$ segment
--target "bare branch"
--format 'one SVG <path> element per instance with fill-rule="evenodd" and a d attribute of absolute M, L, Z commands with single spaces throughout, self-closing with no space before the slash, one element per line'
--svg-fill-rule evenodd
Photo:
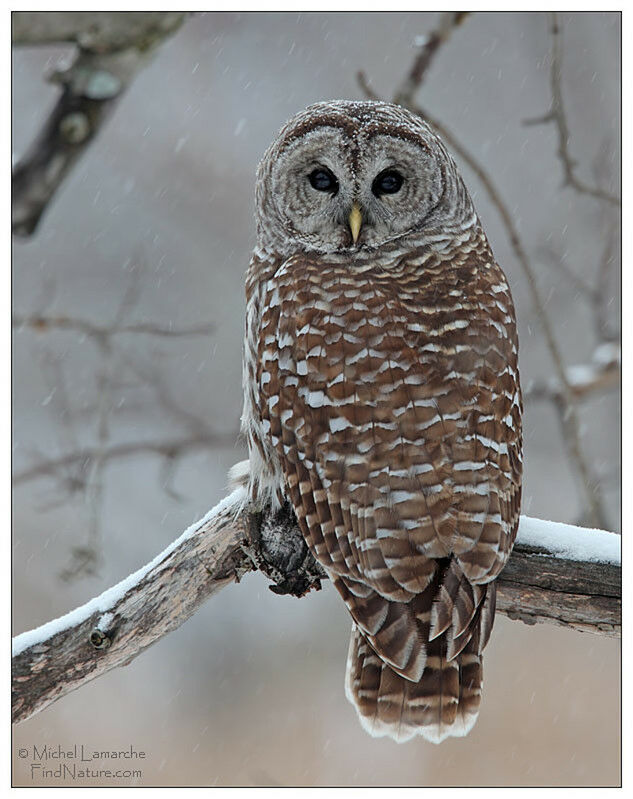
<path fill-rule="evenodd" d="M 303 596 L 326 577 L 309 552 L 289 505 L 277 512 L 252 513 L 246 504 L 246 491 L 240 487 L 146 566 L 72 613 L 13 639 L 13 722 L 25 720 L 64 695 L 113 668 L 127 664 L 150 645 L 187 620 L 208 597 L 257 566 L 275 581 L 274 592 Z M 525 529 L 525 541 L 519 540 L 505 569 L 498 579 L 497 609 L 509 617 L 531 624 L 545 622 L 611 636 L 620 635 L 620 597 L 619 536 L 522 518 L 519 537 Z"/>
<path fill-rule="evenodd" d="M 43 311 L 29 315 L 14 315 L 13 329 L 29 329 L 39 333 L 54 331 L 82 333 L 97 347 L 100 359 L 95 375 L 96 387 L 96 407 L 90 411 L 96 422 L 95 443 L 88 447 L 78 442 L 71 421 L 76 413 L 70 404 L 63 371 L 52 356 L 43 362 L 47 370 L 55 367 L 55 379 L 52 383 L 50 398 L 57 406 L 58 429 L 66 436 L 65 456 L 42 459 L 16 476 L 15 484 L 46 476 L 58 481 L 63 491 L 71 494 L 83 492 L 89 514 L 85 528 L 87 541 L 72 548 L 70 564 L 60 573 L 64 580 L 72 579 L 84 573 L 94 573 L 99 560 L 100 521 L 105 467 L 109 462 L 134 455 L 152 453 L 164 458 L 161 476 L 163 487 L 174 499 L 177 495 L 171 484 L 178 459 L 189 452 L 219 445 L 234 445 L 236 434 L 218 435 L 211 429 L 205 420 L 182 408 L 165 387 L 158 371 L 140 368 L 123 348 L 115 349 L 115 338 L 122 334 L 137 334 L 166 338 L 200 335 L 208 335 L 215 327 L 210 323 L 182 328 L 149 322 L 133 323 L 128 321 L 136 310 L 140 299 L 142 270 L 130 260 L 124 266 L 131 266 L 130 279 L 120 300 L 112 321 L 104 326 L 83 318 L 48 315 Z M 130 442 L 114 446 L 110 444 L 111 413 L 117 405 L 113 397 L 114 388 L 120 386 L 121 362 L 153 390 L 159 403 L 186 428 L 187 432 L 167 440 Z"/>
<path fill-rule="evenodd" d="M 604 235 L 604 247 L 597 274 L 592 298 L 593 302 L 594 321 L 596 336 L 600 341 L 617 341 L 620 337 L 619 331 L 613 329 L 609 321 L 608 309 L 610 302 L 607 298 L 607 293 L 611 284 L 611 277 L 616 263 L 615 250 L 619 225 L 619 221 L 611 214 L 608 220 L 607 229 Z"/>
<path fill-rule="evenodd" d="M 415 94 L 422 84 L 428 70 L 434 57 L 443 43 L 447 41 L 455 28 L 461 24 L 470 12 L 446 12 L 440 15 L 439 26 L 427 36 L 419 37 L 416 41 L 419 52 L 413 63 L 409 72 L 396 92 L 394 102 L 404 106 L 409 106 L 414 100 Z"/>
<path fill-rule="evenodd" d="M 13 14 L 13 43 L 26 44 L 72 41 L 77 43 L 79 51 L 75 61 L 66 71 L 53 73 L 51 80 L 61 85 L 62 91 L 60 98 L 24 159 L 14 168 L 12 182 L 12 230 L 17 235 L 30 236 L 35 230 L 42 214 L 66 176 L 98 132 L 125 90 L 159 45 L 181 25 L 185 14 L 172 12 L 147 12 L 131 14 L 124 12 L 78 13 L 18 12 Z"/>
<path fill-rule="evenodd" d="M 119 13 L 94 11 L 86 12 L 63 11 L 59 12 L 39 12 L 17 11 L 12 13 L 12 42 L 14 46 L 35 45 L 44 45 L 56 43 L 72 43 L 89 52 L 102 53 L 111 53 L 142 45 L 143 40 L 147 39 L 146 46 L 151 46 L 156 38 L 167 35 L 180 25 L 182 14 L 155 12 L 131 12 Z"/>
<path fill-rule="evenodd" d="M 556 126 L 558 138 L 558 146 L 557 153 L 563 169 L 565 186 L 572 186 L 578 193 L 590 195 L 613 205 L 620 206 L 621 202 L 619 198 L 597 186 L 591 186 L 578 178 L 575 171 L 577 163 L 571 156 L 569 149 L 570 134 L 564 107 L 561 78 L 562 70 L 562 27 L 559 23 L 557 12 L 550 12 L 552 43 L 550 77 L 551 97 L 551 105 L 549 111 L 538 117 L 525 120 L 523 124 L 532 125 L 553 122 Z"/>
<path fill-rule="evenodd" d="M 593 303 L 595 288 L 585 279 L 579 276 L 569 265 L 566 261 L 564 256 L 558 252 L 555 248 L 550 245 L 545 245 L 538 248 L 539 260 L 547 261 L 553 268 L 563 273 L 566 279 L 572 284 L 574 289 L 589 302 Z"/>
<path fill-rule="evenodd" d="M 13 314 L 12 319 L 12 329 L 30 328 L 39 333 L 47 332 L 51 330 L 78 332 L 99 339 L 121 334 L 141 334 L 159 337 L 174 338 L 207 335 L 215 331 L 215 325 L 209 322 L 196 325 L 181 327 L 174 327 L 148 322 L 143 323 L 102 326 L 96 324 L 88 320 L 76 317 L 58 316 L 49 316 L 41 314 L 26 315 L 22 314 Z"/>
<path fill-rule="evenodd" d="M 621 374 L 621 365 L 620 346 L 614 343 L 605 343 L 596 349 L 590 363 L 571 366 L 566 369 L 567 381 L 576 400 L 584 399 L 598 392 L 604 392 L 619 387 Z M 524 400 L 550 400 L 558 404 L 562 402 L 562 389 L 555 378 L 541 381 L 535 381 L 528 385 L 524 393 Z"/>
<path fill-rule="evenodd" d="M 566 263 L 564 255 L 559 255 L 550 248 L 543 248 L 553 267 L 562 272 L 573 285 L 578 293 L 588 302 L 593 314 L 596 338 L 601 343 L 594 352 L 589 363 L 566 368 L 567 382 L 575 399 L 579 400 L 601 391 L 606 391 L 619 386 L 621 367 L 620 334 L 611 324 L 608 309 L 610 302 L 607 298 L 611 276 L 616 259 L 614 255 L 617 227 L 617 219 L 609 208 L 606 213 L 607 225 L 603 237 L 603 250 L 593 284 L 579 277 Z M 554 403 L 560 416 L 565 417 L 565 405 L 560 385 L 556 379 L 548 379 L 532 383 L 524 394 L 525 400 L 548 399 Z"/>
<path fill-rule="evenodd" d="M 101 460 L 107 462 L 144 454 L 153 454 L 172 459 L 194 450 L 218 446 L 233 446 L 236 439 L 236 431 L 230 431 L 225 434 L 203 433 L 184 437 L 153 441 L 134 441 L 109 446 L 101 451 Z M 99 453 L 99 447 L 87 447 L 56 458 L 45 460 L 14 475 L 12 480 L 15 485 L 46 476 L 51 476 L 64 467 L 79 466 L 86 470 Z"/>
<path fill-rule="evenodd" d="M 209 427 L 206 419 L 202 418 L 187 408 L 181 406 L 177 398 L 173 396 L 172 390 L 165 381 L 159 370 L 150 365 L 139 363 L 125 353 L 121 353 L 121 359 L 132 372 L 142 381 L 151 387 L 159 405 L 187 429 L 192 437 L 206 439 L 215 435 Z"/>
<path fill-rule="evenodd" d="M 127 321 L 137 308 L 141 292 L 141 269 L 133 265 L 130 274 L 130 279 L 120 300 L 112 323 L 98 325 L 86 319 L 48 315 L 42 312 L 29 315 L 14 315 L 12 322 L 14 330 L 28 328 L 40 333 L 55 331 L 82 333 L 96 345 L 101 357 L 95 374 L 96 386 L 96 444 L 88 450 L 75 443 L 65 448 L 67 455 L 59 459 L 45 460 L 17 476 L 17 482 L 47 475 L 61 480 L 62 488 L 73 493 L 83 491 L 89 513 L 86 529 L 86 543 L 72 548 L 70 564 L 60 574 L 65 581 L 87 573 L 94 573 L 99 560 L 100 522 L 103 491 L 104 469 L 107 463 L 114 459 L 150 451 L 163 456 L 172 473 L 176 460 L 190 450 L 199 449 L 219 440 L 203 420 L 199 420 L 172 400 L 168 409 L 171 413 L 184 419 L 190 429 L 190 434 L 181 440 L 151 444 L 140 442 L 113 447 L 109 446 L 111 410 L 115 404 L 112 397 L 118 368 L 118 359 L 129 363 L 130 357 L 116 352 L 113 342 L 116 336 L 122 334 L 139 334 L 165 338 L 210 334 L 214 325 L 208 324 L 182 328 L 152 323 L 131 323 Z M 56 366 L 57 378 L 51 390 L 51 397 L 57 398 L 60 388 L 63 405 L 60 429 L 70 434 L 72 413 L 62 371 L 51 358 L 51 363 Z M 155 390 L 161 404 L 164 393 L 158 375 L 146 380 Z M 137 376 L 139 370 L 129 364 Z"/>

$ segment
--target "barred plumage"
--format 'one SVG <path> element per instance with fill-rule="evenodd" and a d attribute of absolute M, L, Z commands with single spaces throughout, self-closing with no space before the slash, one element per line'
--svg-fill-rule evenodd
<path fill-rule="evenodd" d="M 508 284 L 494 257 L 454 162 L 424 122 L 398 107 L 380 103 L 337 102 L 312 106 L 286 125 L 260 165 L 257 196 L 258 246 L 248 271 L 243 426 L 250 449 L 250 485 L 253 502 L 291 502 L 311 551 L 329 574 L 354 620 L 345 688 L 367 730 L 403 741 L 418 733 L 433 741 L 467 733 L 476 718 L 481 692 L 481 653 L 490 635 L 495 611 L 495 578 L 508 560 L 518 525 L 521 481 L 521 404 L 514 311 Z M 336 190 L 323 197 L 307 181 L 314 168 L 328 172 L 336 178 Z M 387 170 L 403 176 L 402 188 L 383 197 L 375 182 Z M 355 207 L 364 222 L 359 234 L 347 220 Z"/>

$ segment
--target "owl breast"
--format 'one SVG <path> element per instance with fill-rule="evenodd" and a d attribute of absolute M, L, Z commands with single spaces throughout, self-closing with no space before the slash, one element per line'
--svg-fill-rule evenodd
<path fill-rule="evenodd" d="M 459 260 L 421 252 L 377 266 L 371 260 L 318 262 L 302 254 L 289 259 L 265 282 L 257 347 L 255 380 L 260 418 L 259 436 L 283 464 L 283 479 L 315 557 L 332 573 L 361 581 L 391 599 L 406 601 L 426 587 L 434 575 L 437 560 L 456 554 L 469 578 L 489 580 L 496 576 L 512 541 L 512 454 L 508 434 L 519 413 L 520 399 L 517 392 L 515 336 L 507 284 L 491 258 L 482 269 L 482 241 L 461 250 Z"/>

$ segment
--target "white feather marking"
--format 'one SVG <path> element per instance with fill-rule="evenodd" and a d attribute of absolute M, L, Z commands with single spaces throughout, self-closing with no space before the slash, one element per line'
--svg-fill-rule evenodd
<path fill-rule="evenodd" d="M 473 471 L 481 469 L 487 465 L 483 462 L 464 461 L 454 464 L 453 468 L 457 471 Z"/>
<path fill-rule="evenodd" d="M 337 417 L 329 419 L 329 425 L 331 433 L 335 433 L 352 427 L 351 423 L 344 417 Z"/>

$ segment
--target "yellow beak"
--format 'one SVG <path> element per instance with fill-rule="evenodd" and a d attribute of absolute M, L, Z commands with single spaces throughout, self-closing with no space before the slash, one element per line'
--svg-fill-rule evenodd
<path fill-rule="evenodd" d="M 362 215 L 358 204 L 354 201 L 348 220 L 349 226 L 352 234 L 353 242 L 356 243 L 358 239 L 362 224 Z"/>

